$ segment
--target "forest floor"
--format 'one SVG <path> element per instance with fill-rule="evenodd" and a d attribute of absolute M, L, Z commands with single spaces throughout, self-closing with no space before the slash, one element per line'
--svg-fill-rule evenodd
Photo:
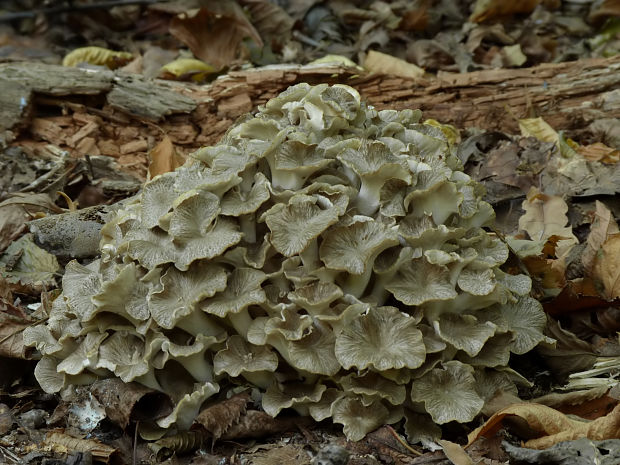
<path fill-rule="evenodd" d="M 620 463 L 620 390 L 616 381 L 620 368 L 620 196 L 620 3 L 616 1 L 533 0 L 520 2 L 447 0 L 385 1 L 250 0 L 82 1 L 5 0 L 0 13 L 0 464 L 166 463 L 171 464 L 395 464 Z M 500 392 L 485 404 L 483 416 L 468 424 L 444 424 L 442 440 L 409 445 L 400 425 L 383 426 L 357 442 L 347 441 L 339 426 L 296 417 L 248 419 L 220 441 L 189 433 L 157 448 L 138 436 L 135 414 L 143 395 L 133 393 L 114 415 L 87 386 L 57 395 L 42 392 L 33 374 L 39 354 L 22 341 L 23 330 L 42 321 L 51 302 L 59 293 L 64 266 L 73 258 L 86 262 L 98 252 L 98 231 L 111 205 L 138 192 L 145 180 L 179 167 L 193 150 L 216 143 L 235 120 L 299 82 L 349 84 L 378 109 L 420 108 L 426 118 L 456 127 L 460 141 L 458 154 L 468 174 L 486 187 L 486 200 L 495 208 L 497 219 L 493 232 L 511 244 L 511 257 L 504 268 L 527 273 L 533 280 L 532 295 L 542 303 L 548 318 L 546 335 L 557 341 L 509 361 L 531 384 L 517 393 Z M 230 417 L 213 415 L 224 431 L 232 426 Z M 243 416 L 246 408 L 224 403 L 225 410 Z M 47 226 L 32 229 L 33 219 Z M 84 240 L 74 241 L 78 229 Z"/>

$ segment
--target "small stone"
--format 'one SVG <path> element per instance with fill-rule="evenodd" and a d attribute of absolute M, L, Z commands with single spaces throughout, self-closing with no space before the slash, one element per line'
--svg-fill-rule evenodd
<path fill-rule="evenodd" d="M 23 427 L 29 429 L 36 429 L 44 425 L 47 415 L 48 415 L 46 411 L 42 409 L 32 409 L 18 416 L 18 420 L 19 424 Z"/>
<path fill-rule="evenodd" d="M 348 450 L 343 447 L 339 446 L 335 444 L 329 444 L 319 450 L 313 461 L 313 465 L 346 465 L 349 461 L 350 454 Z"/>

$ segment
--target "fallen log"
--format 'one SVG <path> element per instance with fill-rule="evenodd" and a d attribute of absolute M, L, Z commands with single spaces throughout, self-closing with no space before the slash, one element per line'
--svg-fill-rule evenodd
<path fill-rule="evenodd" d="M 486 70 L 460 74 L 447 73 L 410 79 L 388 75 L 361 73 L 359 68 L 319 65 L 281 65 L 231 72 L 206 85 L 146 79 L 139 76 L 107 71 L 96 72 L 35 63 L 15 63 L 0 65 L 0 81 L 10 91 L 0 96 L 0 134 L 4 134 L 5 142 L 34 148 L 51 143 L 78 157 L 86 155 L 106 155 L 118 158 L 120 163 L 144 171 L 147 153 L 166 133 L 180 153 L 188 153 L 199 147 L 215 143 L 238 117 L 264 103 L 289 86 L 300 82 L 317 83 L 344 83 L 357 88 L 365 99 L 378 108 L 421 108 L 426 116 L 462 128 L 473 127 L 517 133 L 519 118 L 541 116 L 554 128 L 564 130 L 571 136 L 578 136 L 593 121 L 604 118 L 620 118 L 620 55 L 606 59 L 599 58 L 560 63 L 548 63 L 530 68 Z"/>

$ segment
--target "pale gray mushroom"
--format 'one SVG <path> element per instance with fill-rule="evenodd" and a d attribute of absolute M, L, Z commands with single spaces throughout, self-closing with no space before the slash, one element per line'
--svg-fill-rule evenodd
<path fill-rule="evenodd" d="M 142 192 L 125 203 L 102 229 L 101 258 L 85 265 L 73 261 L 66 267 L 62 293 L 53 303 L 47 322 L 24 331 L 24 343 L 42 353 L 35 374 L 45 392 L 57 392 L 68 385 L 112 376 L 165 391 L 175 402 L 174 412 L 158 421 L 157 435 L 188 428 L 208 398 L 247 381 L 261 391 L 264 410 L 275 416 L 285 407 L 343 424 L 348 439 L 358 440 L 374 428 L 406 418 L 405 428 L 412 440 L 434 440 L 439 436 L 435 423 L 472 421 L 490 398 L 492 387 L 511 392 L 522 379 L 506 366 L 511 353 L 522 354 L 549 340 L 543 334 L 546 318 L 540 304 L 529 296 L 531 282 L 527 276 L 507 274 L 498 268 L 508 259 L 508 246 L 482 228 L 492 222 L 495 212 L 482 198 L 485 190 L 464 173 L 454 142 L 459 138 L 454 128 L 423 120 L 418 110 L 376 110 L 362 102 L 357 91 L 347 86 L 298 84 L 235 123 L 217 145 L 197 150 L 182 168 L 147 181 Z"/>

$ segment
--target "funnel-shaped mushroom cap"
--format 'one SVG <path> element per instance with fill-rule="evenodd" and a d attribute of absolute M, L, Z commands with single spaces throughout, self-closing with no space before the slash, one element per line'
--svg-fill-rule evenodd
<path fill-rule="evenodd" d="M 50 330 L 48 326 L 34 326 L 25 328 L 23 334 L 23 343 L 25 347 L 34 346 L 42 355 L 50 355 L 59 352 L 63 349 L 63 345 L 58 342 Z"/>
<path fill-rule="evenodd" d="M 185 395 L 178 401 L 173 411 L 167 416 L 158 420 L 157 423 L 161 428 L 167 428 L 176 423 L 179 428 L 183 430 L 188 430 L 194 421 L 200 410 L 200 408 L 204 401 L 218 392 L 220 388 L 218 384 L 210 382 L 202 384 L 196 384 L 196 389 L 191 393 Z"/>
<path fill-rule="evenodd" d="M 393 307 L 371 307 L 367 314 L 360 316 L 354 320 L 337 335 L 335 350 L 337 359 L 345 369 L 355 367 L 360 370 L 369 367 L 377 371 L 381 371 L 393 368 L 417 368 L 424 362 L 426 351 L 423 341 L 422 334 L 416 327 L 416 322 L 413 318 Z"/>
<path fill-rule="evenodd" d="M 57 371 L 57 361 L 51 357 L 43 357 L 37 364 L 34 370 L 34 373 L 38 383 L 45 392 L 51 394 L 59 391 L 65 386 L 65 374 Z"/>
<path fill-rule="evenodd" d="M 295 367 L 306 372 L 331 376 L 338 372 L 341 367 L 334 354 L 334 350 L 335 338 L 333 332 L 324 325 L 317 321 L 311 328 L 311 331 L 301 339 L 297 341 L 288 341 L 288 352 L 290 356 L 287 361 Z"/>
<path fill-rule="evenodd" d="M 174 188 L 176 177 L 173 173 L 165 173 L 155 178 L 145 185 L 141 198 L 141 222 L 144 227 L 151 228 L 159 225 L 160 218 L 170 210 L 174 201 L 179 194 Z"/>
<path fill-rule="evenodd" d="M 355 204 L 362 214 L 371 215 L 376 211 L 379 205 L 381 188 L 390 179 L 399 179 L 410 185 L 412 177 L 407 164 L 404 158 L 395 156 L 385 144 L 379 141 L 362 141 L 357 149 L 348 148 L 342 151 L 337 157 L 342 163 L 357 174 L 361 181 L 361 187 Z"/>
<path fill-rule="evenodd" d="M 438 335 L 445 341 L 449 343 L 456 348 L 464 351 L 472 357 L 478 354 L 487 340 L 495 333 L 497 326 L 491 322 L 479 321 L 474 315 L 445 314 L 440 316 L 438 321 L 433 322 L 434 327 Z"/>
<path fill-rule="evenodd" d="M 298 190 L 303 186 L 307 178 L 314 173 L 322 168 L 326 167 L 331 161 L 329 158 L 325 158 L 321 152 L 316 149 L 316 144 L 307 144 L 300 141 L 292 140 L 287 140 L 278 146 L 272 156 L 267 158 L 270 162 L 272 183 L 275 188 Z"/>
<path fill-rule="evenodd" d="M 393 405 L 402 405 L 405 401 L 406 393 L 406 389 L 404 385 L 400 385 L 386 378 L 375 372 L 369 371 L 362 375 L 351 374 L 344 377 L 340 378 L 339 382 L 345 391 L 371 398 L 380 398 L 385 399 Z"/>
<path fill-rule="evenodd" d="M 152 369 L 144 356 L 145 343 L 142 339 L 132 334 L 124 332 L 116 332 L 107 339 L 101 346 L 99 350 L 100 354 L 97 368 L 106 368 L 113 372 L 125 382 L 129 382 L 140 376 L 144 375 Z"/>
<path fill-rule="evenodd" d="M 318 206 L 316 197 L 302 196 L 295 196 L 290 199 L 288 205 L 278 204 L 265 213 L 265 220 L 271 232 L 270 241 L 276 250 L 287 257 L 301 253 L 319 235 L 338 220 L 338 212 L 328 204 L 325 209 Z"/>
<path fill-rule="evenodd" d="M 443 362 L 443 367 L 434 369 L 412 383 L 411 399 L 415 402 L 424 402 L 426 411 L 431 415 L 435 423 L 442 424 L 452 421 L 457 421 L 463 423 L 471 421 L 478 414 L 484 403 L 483 399 L 476 393 L 476 382 L 473 375 L 474 371 L 472 367 L 457 361 Z"/>
<path fill-rule="evenodd" d="M 100 346 L 101 342 L 107 337 L 107 333 L 100 334 L 92 332 L 87 334 L 83 339 L 76 350 L 74 351 L 56 366 L 58 371 L 71 375 L 76 375 L 82 372 L 85 368 L 94 367 L 99 356 Z"/>
<path fill-rule="evenodd" d="M 315 403 L 320 400 L 323 393 L 327 388 L 321 384 L 312 385 L 295 383 L 287 384 L 275 383 L 268 387 L 266 392 L 263 396 L 262 401 L 263 410 L 274 417 L 283 409 L 292 407 L 299 404 Z"/>
<path fill-rule="evenodd" d="M 250 305 L 261 304 L 266 300 L 265 294 L 261 287 L 262 282 L 266 279 L 266 274 L 261 271 L 249 268 L 242 268 L 232 271 L 225 289 L 219 289 L 223 291 L 202 303 L 201 308 L 206 312 L 220 317 L 224 317 L 230 313 L 239 313 Z"/>
<path fill-rule="evenodd" d="M 262 329 L 266 335 L 275 334 L 280 334 L 285 340 L 296 341 L 301 339 L 308 333 L 308 329 L 313 325 L 313 319 L 308 315 L 304 315 L 300 314 L 298 309 L 293 306 L 287 306 L 280 311 L 280 315 L 266 320 Z"/>
<path fill-rule="evenodd" d="M 288 298 L 293 302 L 313 315 L 318 315 L 329 309 L 331 303 L 343 296 L 343 292 L 341 288 L 333 283 L 317 281 L 308 285 L 296 289 L 288 294 Z"/>
<path fill-rule="evenodd" d="M 245 372 L 254 373 L 264 371 L 271 372 L 275 371 L 278 365 L 278 357 L 268 346 L 258 346 L 248 343 L 241 337 L 237 335 L 233 335 L 228 340 L 225 348 L 216 353 L 214 357 L 214 365 L 215 373 L 219 375 L 225 373 L 233 377 L 236 377 Z"/>
<path fill-rule="evenodd" d="M 178 197 L 174 203 L 174 209 L 170 221 L 168 232 L 177 244 L 185 244 L 195 238 L 203 236 L 208 230 L 220 211 L 219 204 L 219 199 L 216 195 L 204 190 L 191 190 Z"/>
<path fill-rule="evenodd" d="M 359 397 L 342 397 L 334 402 L 331 409 L 334 422 L 342 424 L 344 432 L 348 439 L 355 441 L 363 439 L 366 434 L 374 430 L 385 423 L 389 416 L 389 410 L 379 402 L 375 402 L 369 406 L 365 406 Z"/>
<path fill-rule="evenodd" d="M 162 290 L 151 294 L 149 302 L 149 307 L 153 318 L 162 328 L 171 329 L 177 324 L 178 320 L 196 310 L 198 303 L 204 298 L 213 296 L 216 292 L 224 290 L 227 284 L 227 278 L 225 270 L 221 267 L 208 263 L 194 264 L 187 272 L 180 271 L 173 267 L 169 268 L 161 278 Z"/>
<path fill-rule="evenodd" d="M 65 274 L 63 277 L 63 288 L 67 306 L 70 312 L 79 318 L 86 321 L 91 318 L 97 311 L 97 309 L 92 301 L 92 296 L 99 292 L 101 284 L 101 276 L 94 270 L 80 264 L 76 261 L 72 261 L 65 267 Z"/>
<path fill-rule="evenodd" d="M 147 304 L 146 297 L 151 286 L 139 279 L 137 266 L 132 262 L 119 269 L 118 273 L 114 279 L 103 283 L 100 292 L 93 296 L 92 301 L 100 312 L 107 312 L 116 313 L 122 316 L 139 321 L 143 321 L 148 319 L 150 315 Z"/>
<path fill-rule="evenodd" d="M 375 257 L 382 251 L 388 248 L 399 244 L 398 235 L 396 231 L 377 221 L 372 221 L 357 222 L 345 227 L 337 227 L 332 229 L 324 235 L 323 241 L 320 247 L 320 257 L 328 268 L 347 271 L 352 274 L 363 274 L 367 266 L 372 266 Z"/>
<path fill-rule="evenodd" d="M 259 172 L 254 175 L 254 182 L 251 188 L 247 191 L 242 190 L 240 186 L 236 186 L 227 192 L 223 197 L 221 201 L 221 214 L 234 217 L 255 212 L 260 206 L 270 198 L 269 186 L 269 182 L 265 175 Z"/>
<path fill-rule="evenodd" d="M 175 261 L 175 265 L 178 269 L 183 271 L 187 270 L 190 264 L 199 259 L 211 259 L 220 255 L 230 247 L 240 242 L 243 236 L 235 222 L 224 217 L 220 217 L 204 235 L 188 238 L 181 248 L 176 249 Z"/>
<path fill-rule="evenodd" d="M 126 252 L 127 256 L 138 261 L 144 268 L 151 270 L 163 264 L 174 262 L 175 256 L 172 240 L 165 231 L 156 228 L 131 231 L 125 237 L 126 241 L 119 248 L 119 252 Z"/>
<path fill-rule="evenodd" d="M 450 281 L 450 276 L 449 271 L 444 265 L 434 265 L 428 262 L 426 258 L 414 259 L 400 267 L 395 277 L 386 285 L 386 289 L 392 293 L 397 300 L 407 305 L 420 305 L 429 301 L 454 299 L 457 295 L 453 285 Z"/>
<path fill-rule="evenodd" d="M 515 338 L 511 345 L 511 352 L 518 354 L 522 354 L 531 350 L 542 341 L 550 342 L 551 340 L 543 334 L 547 319 L 540 302 L 528 296 L 518 297 L 517 302 L 496 306 L 495 308 L 484 311 L 484 315 L 496 324 L 504 331 L 510 331 L 514 334 Z"/>

